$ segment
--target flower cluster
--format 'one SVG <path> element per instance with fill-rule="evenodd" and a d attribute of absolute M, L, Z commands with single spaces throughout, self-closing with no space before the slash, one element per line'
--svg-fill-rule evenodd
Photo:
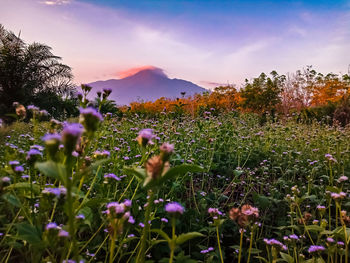
<path fill-rule="evenodd" d="M 264 239 L 264 241 L 266 244 L 275 248 L 278 250 L 287 250 L 287 246 L 282 243 L 279 241 L 275 239 Z"/>
<path fill-rule="evenodd" d="M 251 223 L 253 223 L 257 221 L 259 217 L 259 212 L 258 208 L 246 204 L 241 207 L 241 209 L 237 208 L 233 208 L 229 211 L 229 215 L 231 219 L 237 222 L 241 227 L 245 227 Z"/>
<path fill-rule="evenodd" d="M 165 205 L 165 211 L 171 215 L 172 216 L 177 216 L 183 214 L 184 210 L 184 207 L 180 204 L 176 202 L 171 202 Z"/>

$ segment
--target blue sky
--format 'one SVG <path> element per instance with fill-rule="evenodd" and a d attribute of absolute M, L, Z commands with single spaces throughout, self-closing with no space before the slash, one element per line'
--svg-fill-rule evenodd
<path fill-rule="evenodd" d="M 137 67 L 154 66 L 164 69 L 169 76 L 186 79 L 208 88 L 221 84 L 234 83 L 238 85 L 246 78 L 252 78 L 261 73 L 276 70 L 281 74 L 295 71 L 309 65 L 322 72 L 347 73 L 350 62 L 350 1 L 189 1 L 142 0 L 138 1 L 116 0 L 1 0 L 0 16 L 5 27 L 15 32 L 20 32 L 24 40 L 42 42 L 51 46 L 56 54 L 62 56 L 65 63 L 73 67 L 76 83 L 85 83 L 100 79 L 116 78 L 129 69 Z"/>

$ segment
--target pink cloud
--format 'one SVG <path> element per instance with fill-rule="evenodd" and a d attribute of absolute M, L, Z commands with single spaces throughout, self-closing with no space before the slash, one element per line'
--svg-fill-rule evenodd
<path fill-rule="evenodd" d="M 150 65 L 146 65 L 144 66 L 137 67 L 126 69 L 128 70 L 122 70 L 124 71 L 117 72 L 117 77 L 121 79 L 124 78 L 131 76 L 138 73 L 139 72 L 143 70 L 156 70 L 160 72 L 161 73 L 163 73 L 163 70 L 154 66 Z"/>

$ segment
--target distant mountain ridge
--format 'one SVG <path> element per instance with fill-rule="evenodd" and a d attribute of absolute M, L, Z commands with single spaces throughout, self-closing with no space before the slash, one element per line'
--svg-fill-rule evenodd
<path fill-rule="evenodd" d="M 131 102 L 136 101 L 153 101 L 162 97 L 171 98 L 181 97 L 181 92 L 185 92 L 187 96 L 193 95 L 197 93 L 203 93 L 207 90 L 189 81 L 173 78 L 175 79 L 170 79 L 161 69 L 157 68 L 151 69 L 144 69 L 130 76 L 120 79 L 113 79 L 89 83 L 87 84 L 93 88 L 89 95 L 89 99 L 96 98 L 96 91 L 101 91 L 106 88 L 110 88 L 112 92 L 109 99 L 113 100 L 119 105 L 127 105 Z"/>

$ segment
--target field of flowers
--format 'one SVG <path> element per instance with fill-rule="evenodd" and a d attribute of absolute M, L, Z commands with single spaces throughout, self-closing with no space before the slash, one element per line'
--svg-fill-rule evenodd
<path fill-rule="evenodd" d="M 40 122 L 38 109 L 32 105 L 33 119 L 27 124 L 19 122 L 0 129 L 0 262 L 183 262 L 349 262 L 350 222 L 349 176 L 350 170 L 350 129 L 314 123 L 308 124 L 298 123 L 292 119 L 261 124 L 255 115 L 232 113 L 216 114 L 206 111 L 204 116 L 175 118 L 164 113 L 153 119 L 146 119 L 134 114 L 118 118 L 110 114 L 102 115 L 92 108 L 81 108 L 79 120 Z"/>

